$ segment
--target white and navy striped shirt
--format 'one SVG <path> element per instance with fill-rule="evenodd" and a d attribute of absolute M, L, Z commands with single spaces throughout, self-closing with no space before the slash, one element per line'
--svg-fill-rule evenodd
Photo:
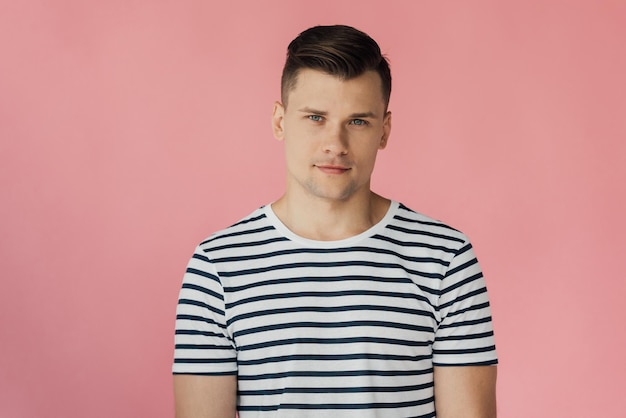
<path fill-rule="evenodd" d="M 177 309 L 175 358 L 173 368 L 174 374 L 238 375 L 238 409 L 240 417 L 324 417 L 335 416 L 382 417 L 434 417 L 433 366 L 458 365 L 492 365 L 497 363 L 488 297 L 483 277 L 471 245 L 463 234 L 439 222 L 417 213 L 394 201 L 380 223 L 358 235 L 341 241 L 314 241 L 297 236 L 283 225 L 267 204 L 238 223 L 213 235 L 198 246 L 187 268 Z"/>

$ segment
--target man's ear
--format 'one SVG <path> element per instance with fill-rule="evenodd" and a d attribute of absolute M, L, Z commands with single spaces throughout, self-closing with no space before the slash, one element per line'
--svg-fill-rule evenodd
<path fill-rule="evenodd" d="M 284 138 L 284 117 L 285 109 L 284 105 L 277 101 L 274 104 L 272 118 L 272 128 L 274 136 L 277 140 L 282 141 Z"/>
<path fill-rule="evenodd" d="M 380 141 L 379 148 L 380 149 L 384 149 L 387 145 L 391 129 L 391 113 L 389 110 L 385 115 L 383 123 L 383 134 Z"/>

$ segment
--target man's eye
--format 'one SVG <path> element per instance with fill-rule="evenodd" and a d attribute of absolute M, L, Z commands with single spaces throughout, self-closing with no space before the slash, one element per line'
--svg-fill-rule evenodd
<path fill-rule="evenodd" d="M 351 124 L 359 126 L 362 126 L 367 125 L 368 122 L 364 120 L 360 119 L 355 119 L 351 121 Z"/>
<path fill-rule="evenodd" d="M 322 121 L 322 117 L 318 115 L 309 115 L 308 118 L 313 121 L 317 122 Z"/>

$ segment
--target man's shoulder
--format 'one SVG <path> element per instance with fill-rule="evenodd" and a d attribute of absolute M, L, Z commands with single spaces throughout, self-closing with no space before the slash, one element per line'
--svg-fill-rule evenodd
<path fill-rule="evenodd" d="M 249 237 L 254 234 L 262 232 L 272 228 L 271 225 L 267 219 L 266 206 L 261 206 L 246 216 L 227 227 L 214 232 L 198 245 L 206 249 L 224 244 L 227 242 L 231 242 L 239 237 L 245 236 Z"/>
<path fill-rule="evenodd" d="M 436 236 L 440 236 L 449 238 L 455 241 L 464 242 L 469 241 L 466 235 L 461 231 L 440 220 L 434 218 L 412 209 L 402 203 L 398 203 L 397 209 L 392 221 L 391 229 L 397 229 L 402 231 L 426 234 Z"/>

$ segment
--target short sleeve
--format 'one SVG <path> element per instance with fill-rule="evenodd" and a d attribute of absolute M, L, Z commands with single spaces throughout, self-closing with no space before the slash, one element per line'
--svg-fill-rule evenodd
<path fill-rule="evenodd" d="M 438 366 L 481 365 L 492 365 L 498 362 L 496 353 L 491 312 L 485 281 L 480 267 L 471 244 L 466 241 L 453 257 L 443 279 L 440 293 L 438 306 L 440 319 L 437 329 L 433 346 L 433 365 Z"/>
<path fill-rule="evenodd" d="M 188 264 L 183 280 L 177 307 L 175 334 L 175 347 L 173 369 L 173 374 L 228 375 L 233 375 L 237 373 L 236 351 L 232 338 L 229 334 L 227 329 L 223 288 L 214 266 L 199 246 Z"/>

